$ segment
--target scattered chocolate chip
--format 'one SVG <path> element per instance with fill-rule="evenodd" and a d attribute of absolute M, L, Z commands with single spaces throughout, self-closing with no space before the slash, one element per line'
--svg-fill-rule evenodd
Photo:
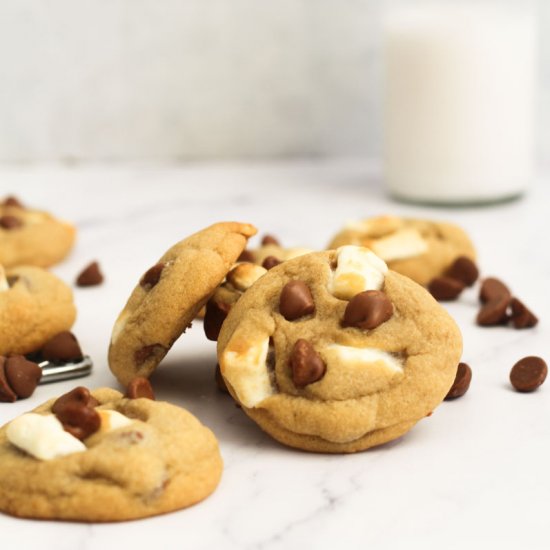
<path fill-rule="evenodd" d="M 510 301 L 510 297 L 506 295 L 501 295 L 501 296 L 493 299 L 485 303 L 481 308 L 476 319 L 478 325 L 483 326 L 495 326 L 505 324 L 507 323 L 509 319 L 507 311 Z"/>
<path fill-rule="evenodd" d="M 149 289 L 155 286 L 159 281 L 163 270 L 166 264 L 163 263 L 158 263 L 150 268 L 142 277 L 140 281 L 140 285 L 145 288 Z"/>
<path fill-rule="evenodd" d="M 6 278 L 8 285 L 10 288 L 12 287 L 19 281 L 20 277 L 17 275 L 10 275 L 6 277 Z"/>
<path fill-rule="evenodd" d="M 70 331 L 63 331 L 50 339 L 42 348 L 42 356 L 45 360 L 52 361 L 61 361 L 66 362 L 79 360 L 83 358 L 83 354 L 76 338 Z"/>
<path fill-rule="evenodd" d="M 510 302 L 511 312 L 510 318 L 513 324 L 516 329 L 529 328 L 536 326 L 538 322 L 538 318 L 517 298 L 512 298 Z"/>
<path fill-rule="evenodd" d="M 445 276 L 440 276 L 431 280 L 428 286 L 428 290 L 437 301 L 448 301 L 455 300 L 465 288 L 465 284 L 460 280 Z"/>
<path fill-rule="evenodd" d="M 222 325 L 230 310 L 230 305 L 223 303 L 219 303 L 213 300 L 209 300 L 206 305 L 206 309 L 203 322 L 204 331 L 207 338 L 212 341 L 217 341 Z"/>
<path fill-rule="evenodd" d="M 216 364 L 215 376 L 215 380 L 218 390 L 224 393 L 229 394 L 229 391 L 221 373 L 221 370 L 219 364 Z"/>
<path fill-rule="evenodd" d="M 461 281 L 464 285 L 469 287 L 473 285 L 479 276 L 479 270 L 475 263 L 469 258 L 465 256 L 459 256 L 453 263 L 447 271 L 446 276 L 456 280 Z"/>
<path fill-rule="evenodd" d="M 450 400 L 458 398 L 464 395 L 468 390 L 471 382 L 472 374 L 471 368 L 465 363 L 459 363 L 455 379 L 452 385 L 445 398 L 445 400 Z"/>
<path fill-rule="evenodd" d="M 15 216 L 9 215 L 5 215 L 0 217 L 0 227 L 1 227 L 7 230 L 12 230 L 20 227 L 23 225 L 23 221 Z"/>
<path fill-rule="evenodd" d="M 165 349 L 161 344 L 153 344 L 151 345 L 145 346 L 134 353 L 134 360 L 137 366 L 142 364 L 150 358 L 155 355 L 159 355 L 162 350 L 164 355 Z"/>
<path fill-rule="evenodd" d="M 292 379 L 295 386 L 299 388 L 303 388 L 308 385 L 321 380 L 325 374 L 326 370 L 326 365 L 310 343 L 306 340 L 300 339 L 296 341 L 292 350 L 289 361 L 292 374 Z"/>
<path fill-rule="evenodd" d="M 75 403 L 79 405 L 92 408 L 100 404 L 99 403 L 96 398 L 92 396 L 89 390 L 86 387 L 80 386 L 60 396 L 52 405 L 52 412 L 57 415 L 59 413 L 70 403 Z"/>
<path fill-rule="evenodd" d="M 84 440 L 98 430 L 101 424 L 101 418 L 96 409 L 74 401 L 66 403 L 59 411 L 55 413 L 60 422 L 63 424 L 63 428 L 69 433 L 80 440 Z"/>
<path fill-rule="evenodd" d="M 510 382 L 515 389 L 520 392 L 531 392 L 537 389 L 545 381 L 548 370 L 546 362 L 542 358 L 535 356 L 529 356 L 521 359 L 514 365 L 510 373 Z"/>
<path fill-rule="evenodd" d="M 393 305 L 384 292 L 373 290 L 368 290 L 360 293 L 354 296 L 349 302 L 346 307 L 342 324 L 345 327 L 356 327 L 365 330 L 371 330 L 376 328 L 391 318 L 393 314 Z"/>
<path fill-rule="evenodd" d="M 282 260 L 280 260 L 274 256 L 267 256 L 262 263 L 262 267 L 263 267 L 267 270 L 269 270 L 274 267 L 280 264 Z"/>
<path fill-rule="evenodd" d="M 279 246 L 281 244 L 280 243 L 277 238 L 271 235 L 268 234 L 263 237 L 261 244 L 262 246 L 269 245 L 275 245 Z"/>
<path fill-rule="evenodd" d="M 76 282 L 77 286 L 81 287 L 98 285 L 102 283 L 104 279 L 103 274 L 101 273 L 99 265 L 97 261 L 94 261 L 87 266 L 78 276 Z"/>
<path fill-rule="evenodd" d="M 148 379 L 143 377 L 135 377 L 128 385 L 126 391 L 126 397 L 131 398 L 129 399 L 146 398 L 151 400 L 155 400 L 155 396 L 151 385 Z"/>
<path fill-rule="evenodd" d="M 23 356 L 12 356 L 7 358 L 5 365 L 5 375 L 8 382 L 18 398 L 26 398 L 32 395 L 38 384 L 42 375 L 42 370 L 36 363 L 29 361 Z"/>
<path fill-rule="evenodd" d="M 279 311 L 287 321 L 293 321 L 305 315 L 312 314 L 315 310 L 315 304 L 310 289 L 303 281 L 295 280 L 288 283 L 284 286 L 281 292 L 279 306 Z"/>
<path fill-rule="evenodd" d="M 14 402 L 17 400 L 17 396 L 9 384 L 7 380 L 5 372 L 5 368 L 6 358 L 0 355 L 0 402 Z"/>
<path fill-rule="evenodd" d="M 496 278 L 491 277 L 483 280 L 480 290 L 479 298 L 482 303 L 486 303 L 498 298 L 504 297 L 511 298 L 511 293 L 507 286 L 503 282 Z"/>
<path fill-rule="evenodd" d="M 15 197 L 13 196 L 9 196 L 4 199 L 4 200 L 2 204 L 5 206 L 16 207 L 22 209 L 24 209 L 24 205 Z"/>
<path fill-rule="evenodd" d="M 242 262 L 248 262 L 253 263 L 255 259 L 253 253 L 248 250 L 244 249 L 239 256 L 237 261 Z"/>

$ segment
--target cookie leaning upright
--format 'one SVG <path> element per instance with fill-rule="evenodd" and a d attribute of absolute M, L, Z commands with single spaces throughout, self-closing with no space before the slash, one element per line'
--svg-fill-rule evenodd
<path fill-rule="evenodd" d="M 124 385 L 137 376 L 148 377 L 160 362 L 175 341 L 191 323 L 210 296 L 221 283 L 247 244 L 247 239 L 255 234 L 256 230 L 252 225 L 235 222 L 221 222 L 201 230 L 170 248 L 155 265 L 145 272 L 116 321 L 113 329 L 109 351 L 109 366 L 114 375 Z"/>
<path fill-rule="evenodd" d="M 335 251 L 308 254 L 283 263 L 271 269 L 241 296 L 227 316 L 218 338 L 218 358 L 222 375 L 230 392 L 246 412 L 262 429 L 284 444 L 305 450 L 321 452 L 355 452 L 386 442 L 402 435 L 441 403 L 454 380 L 462 349 L 462 338 L 456 323 L 425 289 L 408 278 L 388 270 L 384 262 L 367 249 L 354 246 L 344 246 Z"/>
<path fill-rule="evenodd" d="M 70 251 L 74 243 L 76 230 L 73 225 L 55 218 L 46 212 L 26 208 L 16 199 L 12 197 L 0 202 L 0 263 L 6 267 L 22 265 L 29 265 L 41 267 L 48 267 L 62 260 Z"/>

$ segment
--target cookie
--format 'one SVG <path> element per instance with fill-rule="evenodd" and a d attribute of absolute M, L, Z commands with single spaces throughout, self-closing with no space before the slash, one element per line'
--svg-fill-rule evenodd
<path fill-rule="evenodd" d="M 6 273 L 0 265 L 0 355 L 25 354 L 38 350 L 51 338 L 61 332 L 70 329 L 76 319 L 76 311 L 73 301 L 72 289 L 54 275 L 39 267 L 26 266 L 11 268 Z"/>
<path fill-rule="evenodd" d="M 58 219 L 46 212 L 25 208 L 20 202 L 13 198 L 9 198 L 0 203 L 0 263 L 7 268 L 22 265 L 29 265 L 41 267 L 47 267 L 57 263 L 64 259 L 71 249 L 75 241 L 76 230 L 74 226 Z"/>
<path fill-rule="evenodd" d="M 218 341 L 218 359 L 222 375 L 230 392 L 246 413 L 264 430 L 283 444 L 309 451 L 340 453 L 360 451 L 398 437 L 427 415 L 443 400 L 453 383 L 462 349 L 462 338 L 456 323 L 426 290 L 408 278 L 389 270 L 384 262 L 366 248 L 345 245 L 337 250 L 310 254 L 286 262 L 273 268 L 246 291 L 230 311 L 221 329 Z"/>
<path fill-rule="evenodd" d="M 256 230 L 252 225 L 233 222 L 222 222 L 211 226 L 181 241 L 168 250 L 157 263 L 145 272 L 116 321 L 113 329 L 109 351 L 109 366 L 114 375 L 124 385 L 137 376 L 148 377 L 157 366 L 175 341 L 191 323 L 211 295 L 221 283 L 245 247 L 249 237 L 255 234 Z"/>
<path fill-rule="evenodd" d="M 0 511 L 19 517 L 100 522 L 129 520 L 166 513 L 192 505 L 207 497 L 217 487 L 222 471 L 222 464 L 217 441 L 213 434 L 188 412 L 177 406 L 144 398 L 128 399 L 115 390 L 104 388 L 87 394 L 85 388 L 77 388 L 58 400 L 51 400 L 0 429 Z"/>
<path fill-rule="evenodd" d="M 451 266 L 456 259 L 463 256 L 474 260 L 476 256 L 475 249 L 468 235 L 458 226 L 444 222 L 402 218 L 394 216 L 381 216 L 360 221 L 350 222 L 332 240 L 327 248 L 334 249 L 346 245 L 355 245 L 368 247 L 386 262 L 390 269 L 407 276 L 425 287 L 436 277 L 443 275 Z"/>

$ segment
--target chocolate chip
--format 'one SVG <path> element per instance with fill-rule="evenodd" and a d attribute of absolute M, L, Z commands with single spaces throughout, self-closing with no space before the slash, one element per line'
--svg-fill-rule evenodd
<path fill-rule="evenodd" d="M 101 273 L 99 265 L 97 261 L 94 261 L 87 266 L 78 276 L 76 280 L 77 286 L 81 287 L 98 285 L 102 283 L 104 279 L 103 274 Z"/>
<path fill-rule="evenodd" d="M 483 326 L 495 326 L 505 324 L 507 323 L 509 319 L 507 311 L 510 301 L 510 297 L 506 295 L 501 295 L 501 296 L 493 299 L 485 303 L 480 310 L 476 320 L 478 325 Z"/>
<path fill-rule="evenodd" d="M 10 386 L 7 380 L 5 372 L 5 368 L 6 358 L 0 355 L 0 402 L 15 402 L 17 399 L 17 395 Z"/>
<path fill-rule="evenodd" d="M 45 360 L 52 361 L 62 361 L 64 362 L 80 360 L 83 356 L 80 346 L 75 336 L 70 331 L 63 331 L 50 339 L 42 348 L 42 356 Z"/>
<path fill-rule="evenodd" d="M 242 262 L 249 262 L 253 263 L 255 260 L 253 253 L 245 249 L 241 253 L 237 261 Z"/>
<path fill-rule="evenodd" d="M 458 398 L 464 395 L 468 390 L 471 382 L 472 374 L 471 368 L 465 363 L 459 363 L 456 375 L 453 384 L 447 394 L 444 400 L 450 400 Z"/>
<path fill-rule="evenodd" d="M 542 358 L 535 356 L 529 356 L 521 359 L 514 365 L 510 373 L 510 381 L 512 385 L 517 391 L 524 392 L 531 392 L 537 389 L 545 381 L 548 370 L 546 363 Z"/>
<path fill-rule="evenodd" d="M 221 370 L 219 364 L 216 364 L 215 377 L 216 387 L 217 385 L 218 390 L 224 393 L 229 394 L 229 391 L 221 373 Z"/>
<path fill-rule="evenodd" d="M 13 196 L 9 196 L 5 198 L 2 204 L 5 206 L 16 207 L 22 209 L 24 209 L 24 205 L 15 197 Z"/>
<path fill-rule="evenodd" d="M 93 408 L 99 404 L 96 398 L 92 396 L 89 390 L 86 387 L 80 386 L 60 396 L 52 405 L 52 412 L 57 415 L 59 413 L 70 403 L 75 403 L 79 405 Z"/>
<path fill-rule="evenodd" d="M 279 306 L 279 310 L 281 314 L 286 320 L 291 321 L 295 320 L 305 315 L 312 314 L 315 310 L 315 304 L 309 287 L 302 281 L 295 280 L 288 283 L 284 286 L 281 292 Z"/>
<path fill-rule="evenodd" d="M 12 230 L 20 227 L 23 225 L 23 221 L 15 216 L 9 215 L 5 215 L 0 217 L 0 227 L 1 227 L 7 230 Z"/>
<path fill-rule="evenodd" d="M 283 262 L 274 256 L 267 256 L 262 263 L 262 267 L 264 267 L 267 271 Z"/>
<path fill-rule="evenodd" d="M 230 310 L 230 305 L 223 303 L 219 303 L 213 300 L 209 300 L 206 305 L 206 309 L 203 324 L 204 331 L 207 338 L 212 341 L 217 341 L 222 325 Z"/>
<path fill-rule="evenodd" d="M 507 286 L 503 282 L 496 278 L 491 277 L 483 280 L 480 290 L 479 298 L 482 303 L 486 303 L 493 300 L 498 298 L 505 297 L 511 298 L 511 293 Z"/>
<path fill-rule="evenodd" d="M 5 375 L 8 382 L 15 393 L 19 398 L 26 398 L 32 395 L 38 384 L 42 375 L 42 371 L 36 363 L 29 361 L 23 356 L 11 356 L 6 360 L 5 367 Z"/>
<path fill-rule="evenodd" d="M 163 270 L 166 264 L 163 263 L 158 263 L 150 268 L 142 277 L 140 281 L 140 285 L 145 288 L 149 289 L 155 286 L 159 281 Z"/>
<path fill-rule="evenodd" d="M 263 237 L 261 244 L 262 246 L 269 245 L 273 245 L 280 246 L 280 241 L 279 243 L 278 239 L 271 235 L 268 234 Z"/>
<path fill-rule="evenodd" d="M 101 417 L 95 408 L 89 407 L 75 401 L 66 403 L 59 411 L 55 413 L 57 417 L 63 425 L 63 429 L 80 440 L 84 440 L 98 430 L 101 424 Z"/>
<path fill-rule="evenodd" d="M 349 302 L 346 307 L 342 324 L 345 327 L 356 327 L 365 330 L 371 330 L 376 328 L 391 318 L 393 314 L 393 305 L 384 292 L 373 290 L 368 290 L 360 293 L 354 296 Z"/>
<path fill-rule="evenodd" d="M 516 329 L 529 328 L 536 326 L 538 322 L 538 318 L 517 298 L 512 298 L 510 302 L 511 312 L 510 318 L 513 324 Z"/>
<path fill-rule="evenodd" d="M 129 399 L 146 398 L 151 400 L 155 400 L 155 396 L 151 385 L 148 379 L 141 377 L 135 377 L 128 385 L 126 391 L 126 397 L 131 398 Z"/>
<path fill-rule="evenodd" d="M 310 343 L 306 340 L 300 339 L 296 341 L 292 350 L 289 361 L 292 374 L 292 379 L 295 386 L 299 388 L 303 388 L 308 385 L 321 380 L 325 374 L 326 370 L 326 365 Z"/>
<path fill-rule="evenodd" d="M 479 276 L 479 271 L 475 263 L 469 258 L 465 256 L 459 256 L 453 263 L 447 271 L 446 275 L 451 278 L 462 282 L 466 286 L 472 286 Z"/>
<path fill-rule="evenodd" d="M 153 344 L 151 345 L 145 346 L 134 353 L 134 359 L 135 363 L 139 366 L 152 357 L 156 355 L 160 355 L 162 351 L 162 357 L 165 352 L 165 348 L 160 344 Z"/>
<path fill-rule="evenodd" d="M 17 275 L 10 275 L 6 277 L 6 278 L 8 285 L 10 288 L 12 287 L 19 281 L 20 277 Z"/>
<path fill-rule="evenodd" d="M 428 290 L 437 301 L 448 301 L 455 300 L 461 293 L 464 290 L 465 286 L 462 281 L 445 276 L 440 276 L 431 280 L 428 286 Z"/>

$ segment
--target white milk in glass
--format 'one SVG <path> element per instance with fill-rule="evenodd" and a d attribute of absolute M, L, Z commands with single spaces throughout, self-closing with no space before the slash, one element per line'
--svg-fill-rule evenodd
<path fill-rule="evenodd" d="M 390 191 L 394 196 L 408 200 L 442 204 L 490 202 L 519 196 L 526 188 L 534 176 L 535 30 L 534 6 L 529 0 L 516 2 L 480 0 L 432 1 L 409 0 L 391 5 L 385 20 L 385 177 Z"/>

